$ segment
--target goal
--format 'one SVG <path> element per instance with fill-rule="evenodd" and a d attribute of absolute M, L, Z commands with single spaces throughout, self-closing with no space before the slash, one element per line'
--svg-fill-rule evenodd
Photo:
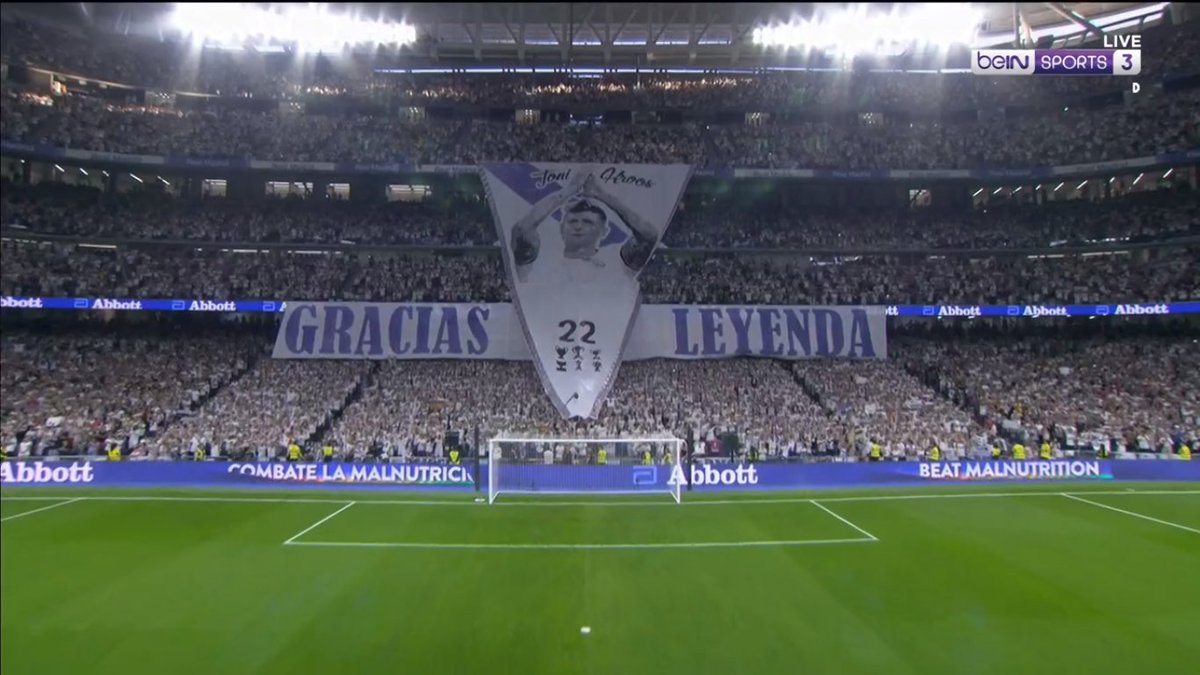
<path fill-rule="evenodd" d="M 678 503 L 681 498 L 683 440 L 672 437 L 582 439 L 578 438 L 493 438 L 488 443 L 488 499 L 491 504 L 502 494 L 668 494 Z"/>

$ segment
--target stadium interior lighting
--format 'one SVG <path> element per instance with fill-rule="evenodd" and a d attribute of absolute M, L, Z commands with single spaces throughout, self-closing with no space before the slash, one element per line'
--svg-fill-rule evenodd
<path fill-rule="evenodd" d="M 1144 175 L 1144 173 L 1139 173 L 1139 174 L 1135 179 L 1132 184 L 1135 185 L 1141 180 Z"/>
<path fill-rule="evenodd" d="M 85 176 L 90 176 L 89 172 L 84 169 L 82 167 L 78 169 L 80 173 Z"/>
<path fill-rule="evenodd" d="M 991 193 L 993 196 L 997 194 L 1002 191 L 1003 187 L 998 187 Z"/>
<path fill-rule="evenodd" d="M 415 27 L 402 23 L 396 23 L 331 12 L 328 5 L 322 3 L 288 4 L 267 9 L 249 3 L 176 3 L 169 18 L 169 26 L 206 44 L 237 47 L 271 48 L 271 41 L 295 44 L 300 51 L 336 50 L 348 45 L 365 44 L 404 45 L 416 40 Z"/>
<path fill-rule="evenodd" d="M 144 183 L 144 180 L 137 176 L 136 174 L 130 173 L 129 175 L 136 181 L 140 183 Z"/>
<path fill-rule="evenodd" d="M 828 50 L 844 55 L 875 53 L 889 55 L 901 54 L 913 47 L 935 47 L 944 49 L 954 44 L 970 44 L 974 39 L 982 18 L 980 13 L 968 4 L 919 5 L 914 8 L 903 8 L 897 3 L 889 13 L 870 12 L 866 5 L 861 4 L 850 8 L 815 16 L 811 19 L 773 26 L 757 27 L 752 34 L 753 43 L 768 47 L 800 47 Z"/>
<path fill-rule="evenodd" d="M 1075 189 L 1077 190 L 1081 190 L 1088 182 L 1086 179 L 1080 183 Z"/>
<path fill-rule="evenodd" d="M 1173 172 L 1173 168 L 1170 169 L 1169 169 L 1163 174 L 1162 178 L 1166 178 L 1170 176 Z"/>
<path fill-rule="evenodd" d="M 1060 182 L 1054 189 L 1054 192 L 1056 192 L 1064 186 L 1065 182 Z"/>
<path fill-rule="evenodd" d="M 65 170 L 60 165 L 56 164 L 52 165 L 56 171 L 63 173 L 65 173 Z"/>
<path fill-rule="evenodd" d="M 1014 190 L 1013 190 L 1012 194 L 1014 194 L 1014 195 L 1020 192 L 1023 188 L 1023 186 L 1019 186 Z"/>
<path fill-rule="evenodd" d="M 973 198 L 978 196 L 983 192 L 984 188 L 979 188 L 979 189 L 975 191 L 972 195 Z"/>

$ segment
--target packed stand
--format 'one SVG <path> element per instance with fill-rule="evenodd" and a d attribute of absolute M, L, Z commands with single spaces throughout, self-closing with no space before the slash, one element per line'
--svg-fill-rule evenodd
<path fill-rule="evenodd" d="M 735 203 L 681 209 L 663 241 L 678 248 L 786 248 L 823 250 L 948 248 L 967 249 L 1027 248 L 1093 244 L 1118 241 L 1143 242 L 1200 235 L 1200 201 L 1194 191 L 1155 191 L 1100 201 L 1075 200 L 1034 205 L 992 206 L 983 209 L 955 212 L 921 209 L 894 211 L 823 210 L 807 205 L 764 207 Z"/>
<path fill-rule="evenodd" d="M 468 441 L 478 426 L 481 438 L 642 438 L 672 435 L 683 439 L 692 429 L 700 456 L 717 453 L 717 440 L 726 432 L 738 433 L 745 448 L 754 447 L 764 460 L 837 453 L 846 450 L 843 426 L 814 404 L 786 369 L 771 361 L 747 359 L 715 362 L 657 360 L 624 362 L 616 383 L 598 417 L 593 420 L 563 420 L 550 404 L 529 362 L 469 361 L 396 361 L 383 363 L 359 401 L 347 408 L 326 438 L 342 457 L 371 457 L 413 459 L 445 457 L 444 433 L 455 432 Z"/>
<path fill-rule="evenodd" d="M 792 259 L 780 261 L 659 254 L 640 277 L 644 303 L 723 304 L 1074 304 L 1200 300 L 1200 251 L 1173 249 L 1148 258 L 1140 251 L 1099 256 L 958 258 L 857 256 L 832 263 Z M 68 245 L 4 242 L 0 248 L 5 263 L 0 270 L 0 293 L 13 296 L 297 300 L 339 300 L 417 302 L 505 302 L 511 299 L 498 254 L 454 256 L 408 254 L 384 257 L 285 253 L 238 254 L 211 250 L 185 251 L 99 250 Z"/>
<path fill-rule="evenodd" d="M 7 330 L 0 342 L 0 375 L 3 445 L 8 456 L 102 455 L 114 445 L 123 447 L 125 454 L 172 423 L 179 415 L 186 414 L 247 369 L 258 347 L 254 341 L 228 335 L 155 336 L 133 333 L 128 336 L 116 331 L 108 334 L 51 335 Z"/>
<path fill-rule="evenodd" d="M 332 200 L 288 198 L 247 202 L 218 198 L 185 200 L 151 192 L 106 195 L 96 189 L 48 183 L 23 188 L 6 184 L 0 202 L 0 225 L 37 233 L 85 237 L 260 243 L 295 243 L 466 246 L 495 244 L 496 235 L 488 213 L 478 205 L 452 203 L 439 209 L 402 202 L 368 205 Z"/>
<path fill-rule="evenodd" d="M 557 418 L 529 362 L 422 360 L 382 362 L 360 398 L 337 420 L 327 438 L 340 456 L 361 459 L 365 457 L 398 458 L 405 461 L 445 457 L 449 449 L 443 445 L 446 432 L 457 432 L 463 440 L 473 443 L 474 428 L 479 427 L 483 439 L 530 429 Z"/>
<path fill-rule="evenodd" d="M 7 295 L 37 295 L 53 297 L 180 298 L 216 300 L 245 299 L 485 302 L 508 300 L 497 255 L 454 258 L 414 255 L 361 259 L 346 254 L 233 253 L 210 250 L 97 250 L 58 244 L 29 245 L 6 242 L 0 245 L 4 261 L 0 274 L 0 291 Z"/>
<path fill-rule="evenodd" d="M 197 448 L 204 448 L 210 458 L 238 458 L 267 461 L 280 457 L 289 444 L 306 444 L 333 421 L 335 414 L 347 405 L 349 398 L 363 382 L 371 364 L 357 361 L 292 361 L 263 358 L 247 374 L 231 383 L 193 414 L 168 427 L 164 433 L 141 446 L 133 456 L 154 459 L 175 459 L 194 456 Z"/>
<path fill-rule="evenodd" d="M 462 128 L 454 122 L 413 123 L 392 117 L 337 115 L 273 114 L 238 111 L 186 112 L 168 108 L 119 104 L 74 94 L 48 104 L 45 99 L 5 89 L 0 117 L 0 137 L 12 141 L 78 149 L 131 154 L 232 159 L 390 163 L 437 163 L 443 154 L 438 149 Z"/>
<path fill-rule="evenodd" d="M 982 443 L 986 451 L 986 437 L 963 410 L 956 407 L 894 361 L 802 361 L 793 363 L 792 368 L 803 384 L 829 414 L 853 430 L 856 435 L 852 448 L 860 456 L 867 456 L 869 443 L 879 443 L 885 458 L 913 459 L 921 457 L 935 444 L 944 452 L 947 459 L 976 457 Z"/>
<path fill-rule="evenodd" d="M 466 164 L 488 161 L 554 161 L 586 159 L 593 162 L 688 163 L 701 167 L 880 169 L 963 169 L 977 167 L 1023 167 L 1124 159 L 1192 149 L 1200 144 L 1200 93 L 1193 91 L 1142 100 L 1137 105 L 1090 111 L 1078 107 L 1058 112 L 983 123 L 895 122 L 876 126 L 811 121 L 762 125 L 602 125 L 522 124 L 478 121 L 412 122 L 390 116 L 249 113 L 240 111 L 192 112 L 118 104 L 73 95 L 54 101 L 5 89 L 0 114 L 0 138 L 23 143 L 120 153 L 211 158 L 305 161 L 439 163 Z"/>
<path fill-rule="evenodd" d="M 1200 263 L 1200 253 L 1193 251 L 1162 252 L 1157 258 L 1142 260 L 1138 252 L 1086 257 L 957 258 L 921 257 L 898 258 L 858 256 L 833 263 L 722 259 L 657 256 L 640 277 L 644 303 L 822 305 L 865 304 L 1074 304 L 1193 300 L 1200 297 L 1200 278 L 1194 273 Z"/>
<path fill-rule="evenodd" d="M 1200 234 L 1200 199 L 1192 190 L 1156 190 L 1102 201 L 1075 200 L 1034 205 L 992 205 L 985 209 L 950 212 L 932 209 L 882 210 L 823 209 L 804 204 L 747 204 L 734 200 L 703 206 L 684 201 L 662 240 L 668 248 L 783 248 L 823 250 L 945 248 L 978 249 L 1027 248 L 1119 242 L 1146 242 Z M 0 226 L 7 230 L 103 239 L 169 240 L 218 242 L 401 245 L 495 246 L 498 242 L 491 215 L 479 201 L 463 200 L 432 206 L 403 203 L 368 205 L 332 200 L 288 198 L 248 202 L 219 198 L 188 200 L 150 192 L 106 194 L 92 188 L 53 183 L 22 187 L 5 183 L 0 198 Z"/>
<path fill-rule="evenodd" d="M 1185 440 L 1195 447 L 1200 421 L 1200 353 L 1195 340 L 1182 337 L 1145 337 L 1133 339 L 1081 339 L 1047 336 L 1013 339 L 978 337 L 949 341 L 905 340 L 896 345 L 900 357 L 929 376 L 930 382 L 947 396 L 962 403 L 993 429 L 1008 431 L 1014 442 L 1032 443 L 1048 438 L 1059 444 L 1105 448 L 1114 454 L 1120 451 L 1169 453 Z"/>

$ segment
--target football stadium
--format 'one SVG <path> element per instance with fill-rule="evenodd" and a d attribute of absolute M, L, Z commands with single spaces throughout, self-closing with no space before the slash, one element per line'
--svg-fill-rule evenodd
<path fill-rule="evenodd" d="M 0 671 L 7 675 L 580 674 L 1193 674 L 1200 668 L 1200 267 L 1200 12 L 1191 2 L 1013 3 L 3 3 L 0 12 Z"/>

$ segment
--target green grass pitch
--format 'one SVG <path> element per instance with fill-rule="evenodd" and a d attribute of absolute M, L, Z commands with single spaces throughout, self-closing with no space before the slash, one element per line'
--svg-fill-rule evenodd
<path fill-rule="evenodd" d="M 982 486 L 812 493 L 686 494 L 682 506 L 660 499 L 585 496 L 476 504 L 472 495 L 427 496 L 410 493 L 7 489 L 0 504 L 0 671 L 7 675 L 225 675 L 510 673 L 524 675 L 858 674 L 1192 674 L 1200 672 L 1200 488 L 1194 484 Z"/>

